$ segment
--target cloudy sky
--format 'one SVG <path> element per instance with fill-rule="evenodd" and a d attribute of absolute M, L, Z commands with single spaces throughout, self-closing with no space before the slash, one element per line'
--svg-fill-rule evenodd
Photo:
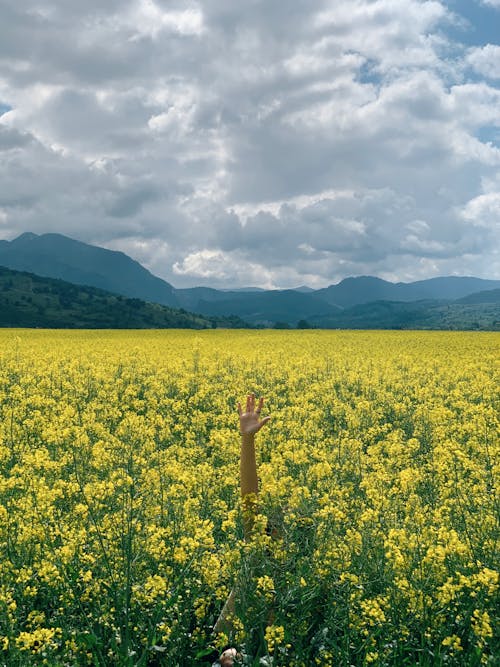
<path fill-rule="evenodd" d="M 0 238 L 11 240 L 24 231 L 57 233 L 125 252 L 177 287 L 197 285 L 287 287 L 305 284 L 319 288 L 351 275 L 367 274 L 404 281 L 451 274 L 500 279 L 500 0 L 111 0 L 3 0 L 0 6 Z"/>

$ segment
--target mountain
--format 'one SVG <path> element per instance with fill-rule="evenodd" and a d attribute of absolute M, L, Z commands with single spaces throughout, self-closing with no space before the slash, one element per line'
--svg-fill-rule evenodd
<path fill-rule="evenodd" d="M 313 294 L 306 294 L 293 290 L 275 290 L 259 293 L 224 293 L 226 299 L 201 299 L 192 305 L 191 309 L 207 316 L 219 316 L 230 313 L 236 315 L 255 326 L 273 326 L 277 321 L 296 325 L 299 320 L 314 316 L 326 316 L 339 310 L 338 308 L 317 297 Z"/>
<path fill-rule="evenodd" d="M 239 290 L 225 291 L 204 287 L 176 289 L 175 293 L 179 304 L 188 310 L 209 316 L 235 315 L 256 326 L 271 326 L 278 321 L 287 322 L 294 325 L 300 320 L 312 315 L 325 315 L 336 311 L 337 307 L 315 297 L 314 291 L 305 293 L 298 290 Z"/>
<path fill-rule="evenodd" d="M 306 292 L 299 290 L 278 290 L 256 293 L 224 292 L 209 288 L 193 288 L 175 291 L 179 301 L 188 310 L 206 315 L 234 314 L 256 326 L 272 326 L 276 322 L 287 323 L 295 327 L 300 320 L 306 320 L 314 326 L 352 328 L 407 328 L 412 321 L 422 327 L 429 318 L 430 328 L 439 328 L 439 319 L 446 312 L 441 310 L 442 302 L 447 303 L 481 288 L 500 287 L 500 282 L 464 277 L 447 277 L 409 283 L 391 283 L 378 278 L 366 277 L 349 278 L 327 288 Z M 465 316 L 463 311 L 453 306 L 452 311 L 464 315 L 464 327 L 470 329 L 476 320 L 473 314 Z M 450 320 L 450 326 L 454 329 L 462 316 L 457 314 L 455 319 Z M 351 310 L 356 306 L 370 307 Z M 432 304 L 432 314 L 427 313 Z M 487 321 L 494 321 L 494 314 Z M 439 309 L 433 301 L 439 302 Z"/>
<path fill-rule="evenodd" d="M 500 331 L 500 300 L 493 302 L 474 302 L 468 303 L 463 300 L 452 301 L 442 300 L 423 300 L 411 302 L 377 301 L 364 304 L 358 304 L 326 317 L 313 317 L 308 321 L 311 326 L 322 328 L 358 329 L 417 329 L 440 330 L 481 330 Z"/>
<path fill-rule="evenodd" d="M 0 241 L 0 265 L 82 285 L 89 285 L 128 297 L 199 313 L 206 317 L 231 317 L 240 318 L 256 326 L 310 324 L 327 327 L 374 326 L 408 326 L 412 320 L 418 326 L 427 321 L 431 328 L 440 326 L 439 321 L 447 322 L 446 326 L 455 327 L 463 316 L 464 327 L 487 326 L 495 320 L 495 296 L 488 293 L 500 289 L 500 280 L 485 280 L 473 277 L 441 277 L 409 283 L 394 283 L 371 276 L 349 277 L 324 289 L 313 290 L 304 286 L 288 290 L 264 290 L 253 287 L 225 290 L 202 287 L 176 289 L 167 282 L 155 276 L 125 254 L 86 244 L 59 234 L 41 234 L 26 233 L 11 241 Z M 377 304 L 358 311 L 348 311 L 354 306 Z M 456 305 L 457 299 L 473 299 Z M 484 308 L 489 303 L 492 309 L 485 314 Z M 443 302 L 451 305 L 444 310 Z M 477 318 L 473 311 L 478 305 Z M 403 304 L 417 304 L 410 307 Z"/>
<path fill-rule="evenodd" d="M 471 277 L 463 277 L 451 276 L 449 277 L 438 277 L 410 283 L 414 288 L 420 290 L 427 295 L 423 298 L 446 299 L 457 300 L 470 294 L 481 291 L 487 291 L 500 288 L 500 280 L 488 280 Z"/>
<path fill-rule="evenodd" d="M 295 291 L 306 293 L 311 293 L 315 291 L 314 289 L 308 286 L 304 285 L 294 288 L 294 292 Z"/>
<path fill-rule="evenodd" d="M 225 292 L 231 291 L 234 292 L 260 292 L 267 291 L 263 288 L 257 287 L 243 287 L 239 288 L 221 288 L 220 291 Z"/>
<path fill-rule="evenodd" d="M 450 299 L 454 300 L 475 292 L 500 288 L 500 280 L 485 280 L 473 277 L 441 277 L 409 283 L 393 283 L 374 277 L 363 276 L 343 279 L 340 283 L 315 291 L 315 295 L 335 305 L 348 308 L 358 304 L 368 303 L 381 300 L 409 302 L 430 299 Z"/>
<path fill-rule="evenodd" d="M 175 295 L 179 304 L 184 308 L 198 312 L 200 302 L 226 301 L 234 297 L 239 299 L 246 298 L 246 292 L 228 291 L 219 290 L 207 287 L 195 287 L 193 288 L 187 288 L 175 289 Z"/>
<path fill-rule="evenodd" d="M 61 279 L 75 284 L 88 285 L 126 296 L 170 306 L 179 306 L 172 285 L 155 276 L 124 253 L 110 250 L 80 242 L 60 234 L 41 234 L 25 233 L 12 241 L 0 241 L 0 264 L 13 270 L 26 271 L 42 276 Z"/>
<path fill-rule="evenodd" d="M 72 284 L 61 280 L 42 277 L 26 272 L 20 272 L 0 267 L 0 326 L 5 327 L 82 328 L 138 328 L 185 328 L 196 329 L 213 328 L 218 326 L 243 328 L 247 324 L 236 318 L 208 318 L 157 304 L 113 294 L 97 288 Z"/>
<path fill-rule="evenodd" d="M 458 300 L 458 302 L 465 304 L 479 304 L 496 303 L 500 303 L 500 289 L 492 289 L 494 290 L 481 291 L 476 293 L 470 294 Z"/>

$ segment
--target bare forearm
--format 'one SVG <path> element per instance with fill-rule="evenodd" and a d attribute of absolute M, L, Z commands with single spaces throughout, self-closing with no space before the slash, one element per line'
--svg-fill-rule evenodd
<path fill-rule="evenodd" d="M 240 465 L 240 478 L 241 494 L 243 505 L 243 512 L 244 534 L 246 539 L 249 539 L 253 528 L 256 509 L 256 504 L 258 492 L 258 481 L 255 452 L 254 434 L 242 434 Z"/>
<path fill-rule="evenodd" d="M 252 434 L 243 434 L 241 441 L 240 475 L 241 493 L 242 498 L 249 494 L 258 495 L 258 481 L 256 461 L 254 435 Z"/>
<path fill-rule="evenodd" d="M 268 416 L 260 419 L 260 415 L 265 398 L 261 397 L 256 406 L 255 394 L 247 394 L 246 411 L 242 411 L 242 405 L 238 401 L 238 411 L 240 424 L 241 444 L 240 471 L 240 481 L 244 520 L 244 532 L 246 540 L 250 538 L 255 518 L 258 489 L 258 481 L 255 450 L 255 434 L 272 418 Z"/>

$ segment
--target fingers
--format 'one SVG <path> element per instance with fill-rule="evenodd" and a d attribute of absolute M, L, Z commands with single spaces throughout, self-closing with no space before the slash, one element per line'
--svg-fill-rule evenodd
<path fill-rule="evenodd" d="M 252 393 L 247 395 L 246 404 L 246 412 L 254 412 L 255 406 L 255 395 L 256 394 Z"/>
<path fill-rule="evenodd" d="M 260 422 L 258 426 L 257 432 L 269 421 L 271 420 L 271 416 L 265 416 Z"/>
<path fill-rule="evenodd" d="M 258 401 L 257 408 L 255 408 L 255 403 L 256 401 L 254 392 L 247 395 L 246 400 L 246 406 L 245 413 L 251 413 L 255 412 L 259 416 L 262 410 L 264 401 L 264 397 L 260 397 Z M 238 401 L 237 406 L 239 416 L 242 416 L 243 413 L 240 401 L 239 403 Z"/>
<path fill-rule="evenodd" d="M 220 662 L 221 667 L 230 667 L 234 665 L 234 661 L 238 656 L 237 652 L 235 648 L 229 648 L 224 651 L 221 655 L 219 659 L 219 664 Z"/>

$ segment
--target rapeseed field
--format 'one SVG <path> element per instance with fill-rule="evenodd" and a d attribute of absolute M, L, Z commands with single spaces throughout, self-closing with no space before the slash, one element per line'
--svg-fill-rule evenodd
<path fill-rule="evenodd" d="M 150 331 L 146 332 L 1 330 L 0 335 L 0 666 L 211 665 L 224 645 L 237 646 L 243 664 L 280 666 L 443 665 L 499 665 L 499 640 L 499 335 L 493 333 L 290 331 Z M 236 405 L 249 391 L 266 398 L 265 413 L 273 417 L 256 438 L 261 493 L 252 539 L 244 541 L 238 472 L 239 446 Z M 231 636 L 213 635 L 212 629 L 232 587 L 238 592 Z"/>

